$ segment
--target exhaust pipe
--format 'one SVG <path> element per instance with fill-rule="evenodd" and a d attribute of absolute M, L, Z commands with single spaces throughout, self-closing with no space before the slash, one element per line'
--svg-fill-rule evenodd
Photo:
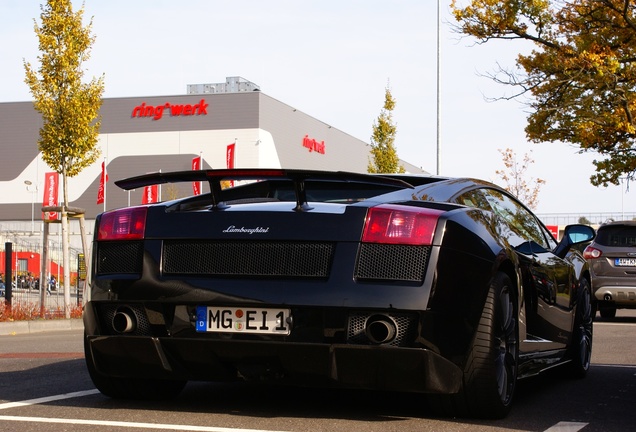
<path fill-rule="evenodd" d="M 134 332 L 137 328 L 137 317 L 134 312 L 129 307 L 123 307 L 118 309 L 114 316 L 112 320 L 112 326 L 115 332 L 123 334 L 124 333 L 129 333 Z"/>
<path fill-rule="evenodd" d="M 604 296 L 604 300 L 607 301 L 612 301 L 612 295 L 610 293 L 606 293 Z"/>
<path fill-rule="evenodd" d="M 377 344 L 389 343 L 395 339 L 397 332 L 397 326 L 395 322 L 391 317 L 384 315 L 374 315 L 369 317 L 366 324 L 365 333 L 367 337 L 372 343 Z"/>

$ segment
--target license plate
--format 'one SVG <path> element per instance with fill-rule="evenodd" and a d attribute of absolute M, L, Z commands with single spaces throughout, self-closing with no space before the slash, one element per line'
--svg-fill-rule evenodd
<path fill-rule="evenodd" d="M 205 306 L 198 306 L 197 311 L 196 332 L 203 332 L 254 333 L 263 334 L 271 334 L 290 335 L 290 325 L 288 321 L 290 314 L 290 309 L 256 308 L 241 308 Z"/>
<path fill-rule="evenodd" d="M 636 258 L 616 258 L 615 261 L 615 266 L 623 266 L 636 267 Z"/>

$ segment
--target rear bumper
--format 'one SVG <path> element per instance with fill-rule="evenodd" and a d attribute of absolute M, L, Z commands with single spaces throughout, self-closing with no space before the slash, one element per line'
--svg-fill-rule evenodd
<path fill-rule="evenodd" d="M 107 376 L 164 379 L 177 379 L 210 381 L 257 380 L 306 386 L 329 386 L 381 390 L 435 393 L 457 393 L 461 388 L 462 372 L 455 364 L 435 353 L 425 349 L 337 344 L 292 343 L 259 341 L 212 340 L 166 337 L 106 336 L 87 336 L 87 342 L 92 358 L 85 359 L 93 362 L 97 371 Z"/>
<path fill-rule="evenodd" d="M 636 305 L 636 287 L 632 286 L 601 286 L 595 290 L 594 295 L 596 300 L 610 303 L 621 304 L 631 304 Z"/>

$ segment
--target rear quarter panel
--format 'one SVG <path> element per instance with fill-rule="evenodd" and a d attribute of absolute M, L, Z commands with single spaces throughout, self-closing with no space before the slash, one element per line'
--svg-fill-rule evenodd
<path fill-rule="evenodd" d="M 456 358 L 460 363 L 467 351 L 483 309 L 490 281 L 503 260 L 507 259 L 504 249 L 497 239 L 490 213 L 472 208 L 462 208 L 446 214 L 442 226 L 438 228 L 439 241 L 441 245 L 438 249 L 437 265 L 433 270 L 436 276 L 431 289 L 429 322 L 430 327 L 426 333 L 445 355 Z"/>

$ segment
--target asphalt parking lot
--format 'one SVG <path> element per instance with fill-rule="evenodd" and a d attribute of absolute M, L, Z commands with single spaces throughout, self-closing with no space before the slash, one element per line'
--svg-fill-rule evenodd
<path fill-rule="evenodd" d="M 0 323 L 0 431 L 85 431 L 89 426 L 92 432 L 120 430 L 183 430 L 220 432 L 303 431 L 350 431 L 354 432 L 421 431 L 481 431 L 490 432 L 513 431 L 586 432 L 631 430 L 636 421 L 636 349 L 636 311 L 620 311 L 614 320 L 597 319 L 594 328 L 595 340 L 590 374 L 583 380 L 564 379 L 557 369 L 536 378 L 521 381 L 513 409 L 507 418 L 496 421 L 476 421 L 469 419 L 436 418 L 427 411 L 425 399 L 420 396 L 357 391 L 287 388 L 240 383 L 189 383 L 179 397 L 170 402 L 153 402 L 114 400 L 101 395 L 94 387 L 84 367 L 81 320 L 54 320 L 39 324 Z"/>

